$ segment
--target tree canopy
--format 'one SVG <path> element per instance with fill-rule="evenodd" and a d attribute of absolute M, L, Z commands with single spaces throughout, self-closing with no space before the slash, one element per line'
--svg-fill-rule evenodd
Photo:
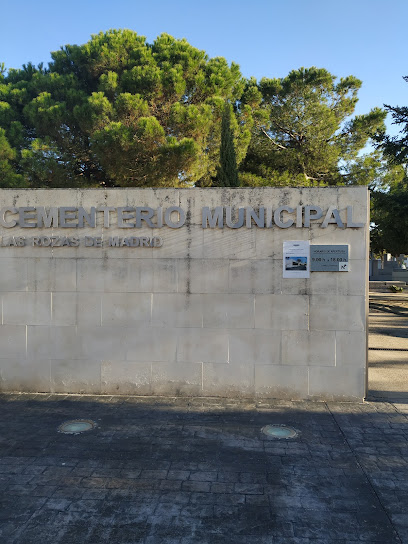
<path fill-rule="evenodd" d="M 377 190 L 372 192 L 371 207 L 371 220 L 373 225 L 371 231 L 371 250 L 376 254 L 380 255 L 384 252 L 388 252 L 395 256 L 408 253 L 408 179 L 405 174 L 402 174 L 400 179 L 385 190 Z"/>
<path fill-rule="evenodd" d="M 385 105 L 386 110 L 392 114 L 393 122 L 401 128 L 398 136 L 390 136 L 382 132 L 377 135 L 378 148 L 383 152 L 389 163 L 388 174 L 384 183 L 373 188 L 371 200 L 371 218 L 373 226 L 371 232 L 371 250 L 380 255 L 385 251 L 397 256 L 408 253 L 408 130 L 408 107 Z M 408 75 L 403 79 L 408 83 Z"/>
<path fill-rule="evenodd" d="M 365 115 L 361 115 L 351 118 L 357 102 L 357 94 L 362 82 L 351 75 L 336 82 L 336 77 L 326 70 L 313 67 L 291 71 L 288 76 L 278 79 L 262 78 L 257 87 L 262 97 L 261 105 L 250 146 L 246 158 L 240 167 L 243 172 L 279 185 L 293 184 L 294 179 L 301 185 L 326 185 L 366 183 L 365 170 L 374 168 L 377 158 L 371 154 L 361 157 L 360 153 L 370 138 L 384 127 L 385 112 L 377 107 Z M 250 85 L 256 85 L 253 80 Z"/>
<path fill-rule="evenodd" d="M 0 68 L 0 186 L 54 187 L 97 186 L 205 186 L 223 184 L 234 185 L 312 185 L 367 184 L 382 172 L 381 151 L 361 153 L 370 138 L 384 129 L 385 112 L 377 107 L 365 115 L 353 116 L 361 81 L 352 76 L 338 79 L 323 68 L 296 69 L 283 78 L 254 80 L 243 78 L 237 64 L 228 62 L 222 57 L 213 58 L 186 42 L 162 33 L 152 44 L 131 30 L 111 30 L 94 36 L 84 45 L 67 45 L 51 54 L 52 60 L 47 67 L 28 64 L 19 69 Z M 238 176 L 225 172 L 234 154 Z"/>
<path fill-rule="evenodd" d="M 396 106 L 394 107 L 387 104 L 383 104 L 387 111 L 392 114 L 393 124 L 399 126 L 400 132 L 398 136 L 388 136 L 384 131 L 377 135 L 376 140 L 384 154 L 394 164 L 399 164 L 407 167 L 408 161 L 408 106 Z M 408 84 L 408 76 L 404 76 L 403 78 Z"/>
<path fill-rule="evenodd" d="M 94 36 L 84 46 L 68 45 L 53 53 L 49 67 L 26 65 L 21 69 L 10 69 L 0 80 L 0 125 L 4 131 L 0 136 L 0 177 L 5 180 L 13 163 L 17 181 L 33 186 L 96 186 L 100 185 L 123 186 L 187 186 L 197 183 L 202 185 L 211 184 L 219 158 L 221 119 L 225 102 L 238 103 L 244 90 L 245 82 L 236 64 L 229 65 L 223 57 L 209 59 L 205 53 L 193 47 L 185 40 L 177 40 L 164 33 L 151 44 L 131 30 L 112 30 Z M 235 108 L 235 142 L 238 160 L 244 157 L 249 143 L 252 118 L 250 105 Z"/>

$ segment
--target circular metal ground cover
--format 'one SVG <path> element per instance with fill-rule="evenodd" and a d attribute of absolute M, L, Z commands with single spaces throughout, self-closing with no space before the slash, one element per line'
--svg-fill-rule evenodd
<path fill-rule="evenodd" d="M 261 430 L 264 434 L 270 437 L 278 439 L 291 439 L 295 438 L 299 435 L 299 431 L 289 426 L 278 424 L 273 425 L 268 425 L 264 426 Z"/>
<path fill-rule="evenodd" d="M 58 427 L 58 431 L 62 433 L 69 434 L 78 434 L 84 432 L 89 431 L 93 429 L 97 426 L 94 421 L 82 419 L 74 420 L 65 422 Z"/>

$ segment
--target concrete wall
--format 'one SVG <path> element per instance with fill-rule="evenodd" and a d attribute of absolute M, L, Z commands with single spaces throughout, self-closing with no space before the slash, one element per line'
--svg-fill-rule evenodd
<path fill-rule="evenodd" d="M 365 188 L 285 189 L 258 188 L 254 189 L 186 189 L 38 190 L 0 190 L 1 207 L 72 206 L 141 206 L 160 207 L 179 206 L 187 212 L 186 224 L 180 229 L 163 228 L 119 229 L 115 226 L 104 228 L 102 214 L 97 214 L 97 228 L 0 228 L 1 244 L 10 244 L 10 237 L 31 237 L 41 235 L 92 237 L 158 235 L 163 239 L 163 247 L 33 247 L 0 247 L 0 288 L 1 310 L 0 341 L 0 389 L 4 391 L 36 391 L 155 395 L 256 396 L 291 398 L 362 398 L 365 392 L 368 230 L 368 193 Z M 332 223 L 322 230 L 321 220 L 313 222 L 311 228 L 276 228 L 202 229 L 201 207 L 232 206 L 295 206 L 300 204 L 316 205 L 326 209 L 333 204 L 343 214 L 346 206 L 353 205 L 353 220 L 363 222 L 364 228 L 340 228 Z M 283 241 L 310 240 L 311 244 L 349 244 L 350 271 L 346 273 L 312 272 L 309 279 L 284 279 L 282 275 Z"/>
<path fill-rule="evenodd" d="M 408 270 L 406 269 L 393 269 L 392 272 L 392 281 L 401 281 L 408 282 Z"/>

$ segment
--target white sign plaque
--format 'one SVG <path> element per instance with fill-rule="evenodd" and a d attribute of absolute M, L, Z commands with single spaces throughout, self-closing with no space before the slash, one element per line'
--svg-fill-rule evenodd
<path fill-rule="evenodd" d="M 289 241 L 283 243 L 283 278 L 310 278 L 310 245 L 308 241 Z"/>

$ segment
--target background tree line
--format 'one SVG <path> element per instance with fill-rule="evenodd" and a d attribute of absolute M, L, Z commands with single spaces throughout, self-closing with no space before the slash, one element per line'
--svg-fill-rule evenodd
<path fill-rule="evenodd" d="M 131 30 L 112 30 L 93 36 L 85 45 L 68 45 L 51 54 L 52 60 L 47 67 L 28 64 L 19 69 L 0 69 L 0 187 L 7 187 L 230 186 L 303 186 L 370 185 L 374 195 L 374 238 L 376 250 L 391 248 L 390 241 L 385 242 L 383 220 L 392 197 L 404 216 L 404 197 L 407 191 L 406 164 L 407 108 L 376 108 L 364 115 L 353 115 L 362 81 L 352 76 L 338 79 L 324 69 L 314 68 L 293 70 L 284 78 L 249 80 L 243 77 L 236 63 L 228 64 L 223 57 L 211 58 L 186 42 L 163 33 L 151 44 Z M 395 122 L 403 124 L 402 139 L 386 137 L 384 122 L 388 110 L 393 113 Z M 393 244 L 391 252 L 400 252 L 399 244 Z"/>

